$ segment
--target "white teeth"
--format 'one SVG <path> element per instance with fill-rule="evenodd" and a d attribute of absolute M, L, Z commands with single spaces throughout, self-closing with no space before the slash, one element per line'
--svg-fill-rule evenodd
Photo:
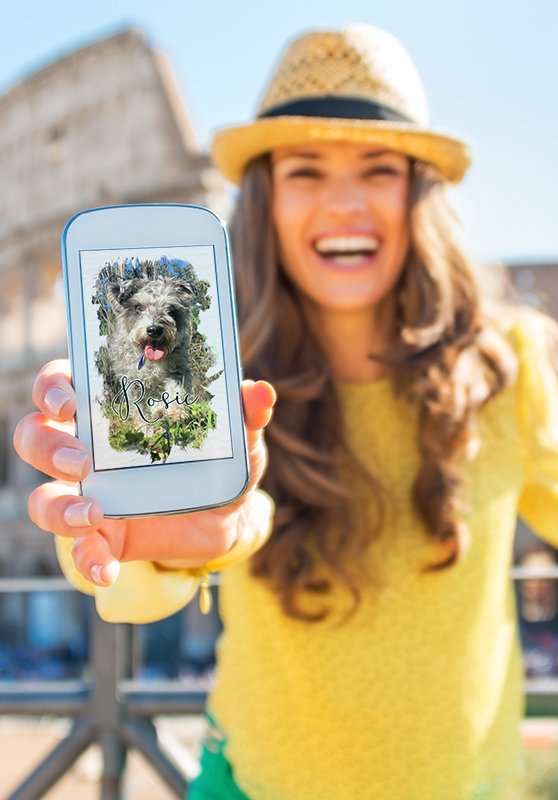
<path fill-rule="evenodd" d="M 375 252 L 378 248 L 380 244 L 379 240 L 374 237 L 365 235 L 360 235 L 356 236 L 339 236 L 323 237 L 315 242 L 315 249 L 322 254 L 335 254 L 338 256 L 352 256 L 352 254 L 360 254 Z"/>
<path fill-rule="evenodd" d="M 362 261 L 363 256 L 362 252 L 351 254 L 338 254 L 328 257 L 332 260 L 337 264 L 342 266 L 344 265 L 348 266 L 356 264 Z"/>

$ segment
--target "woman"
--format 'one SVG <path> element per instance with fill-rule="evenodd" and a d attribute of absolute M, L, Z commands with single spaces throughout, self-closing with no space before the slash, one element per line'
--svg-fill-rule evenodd
<path fill-rule="evenodd" d="M 108 522 L 94 499 L 76 499 L 67 485 L 88 470 L 89 456 L 59 423 L 72 417 L 74 402 L 66 365 L 45 366 L 33 391 L 40 413 L 21 421 L 15 443 L 22 457 L 60 481 L 42 486 L 30 497 L 30 515 L 40 527 L 55 532 L 62 565 L 73 584 L 95 594 L 100 614 L 111 620 L 143 621 L 170 614 L 190 599 L 204 572 L 225 567 L 220 595 L 225 631 L 220 641 L 218 678 L 209 705 L 211 721 L 199 778 L 188 795 L 194 799 L 309 800 L 379 798 L 394 800 L 502 800 L 520 774 L 521 666 L 509 569 L 517 509 L 542 536 L 557 544 L 558 478 L 558 385 L 543 344 L 546 323 L 533 314 L 491 314 L 481 301 L 471 267 L 458 242 L 444 191 L 446 182 L 460 180 L 470 163 L 464 143 L 429 129 L 420 79 L 401 44 L 380 29 L 357 25 L 301 37 L 286 51 L 262 100 L 258 120 L 218 133 L 212 150 L 217 164 L 241 189 L 231 229 L 237 277 L 244 371 L 259 382 L 244 384 L 244 398 L 251 443 L 253 482 L 247 494 L 231 508 L 166 519 Z M 270 464 L 262 484 L 276 504 L 275 515 L 266 494 L 256 489 L 266 460 L 261 431 L 270 418 L 274 397 L 270 382 L 279 396 L 266 436 Z"/>

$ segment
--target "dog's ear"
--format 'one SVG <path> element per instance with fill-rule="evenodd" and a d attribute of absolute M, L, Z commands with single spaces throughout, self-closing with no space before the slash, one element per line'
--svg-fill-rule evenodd
<path fill-rule="evenodd" d="M 110 283 L 107 288 L 107 294 L 109 301 L 115 310 L 118 310 L 124 306 L 140 289 L 140 283 L 136 278 L 118 283 Z"/>
<path fill-rule="evenodd" d="M 109 302 L 113 309 L 117 310 L 120 305 L 120 296 L 121 288 L 120 284 L 116 283 L 109 283 L 106 290 L 106 295 Z"/>
<path fill-rule="evenodd" d="M 192 285 L 189 281 L 184 280 L 180 280 L 176 282 L 176 289 L 178 293 L 181 297 L 184 302 L 188 302 L 194 295 L 194 291 Z"/>

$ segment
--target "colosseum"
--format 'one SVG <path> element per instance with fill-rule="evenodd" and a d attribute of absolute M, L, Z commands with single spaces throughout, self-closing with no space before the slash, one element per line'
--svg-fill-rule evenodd
<path fill-rule="evenodd" d="M 39 535 L 27 518 L 26 503 L 30 490 L 43 478 L 18 460 L 10 445 L 14 426 L 23 413 L 30 409 L 31 385 L 38 369 L 47 360 L 67 355 L 66 330 L 61 280 L 60 235 L 66 221 L 79 210 L 95 206 L 137 202 L 179 202 L 205 204 L 226 215 L 226 195 L 223 181 L 202 152 L 172 69 L 165 55 L 152 49 L 142 32 L 130 28 L 64 56 L 23 80 L 0 97 L 0 171 L 3 177 L 0 193 L 0 522 L 0 576 L 43 574 L 56 568 L 49 536 Z"/>

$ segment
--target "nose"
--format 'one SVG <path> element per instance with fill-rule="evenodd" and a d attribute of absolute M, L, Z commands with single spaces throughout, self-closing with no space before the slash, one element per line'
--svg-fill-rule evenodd
<path fill-rule="evenodd" d="M 164 330 L 162 326 L 158 325 L 151 325 L 146 328 L 147 334 L 153 338 L 158 338 L 163 334 Z"/>
<path fill-rule="evenodd" d="M 351 217 L 361 214 L 367 208 L 366 194 L 360 182 L 351 176 L 347 176 L 330 181 L 325 192 L 324 201 L 329 211 L 334 215 L 342 217 Z"/>

